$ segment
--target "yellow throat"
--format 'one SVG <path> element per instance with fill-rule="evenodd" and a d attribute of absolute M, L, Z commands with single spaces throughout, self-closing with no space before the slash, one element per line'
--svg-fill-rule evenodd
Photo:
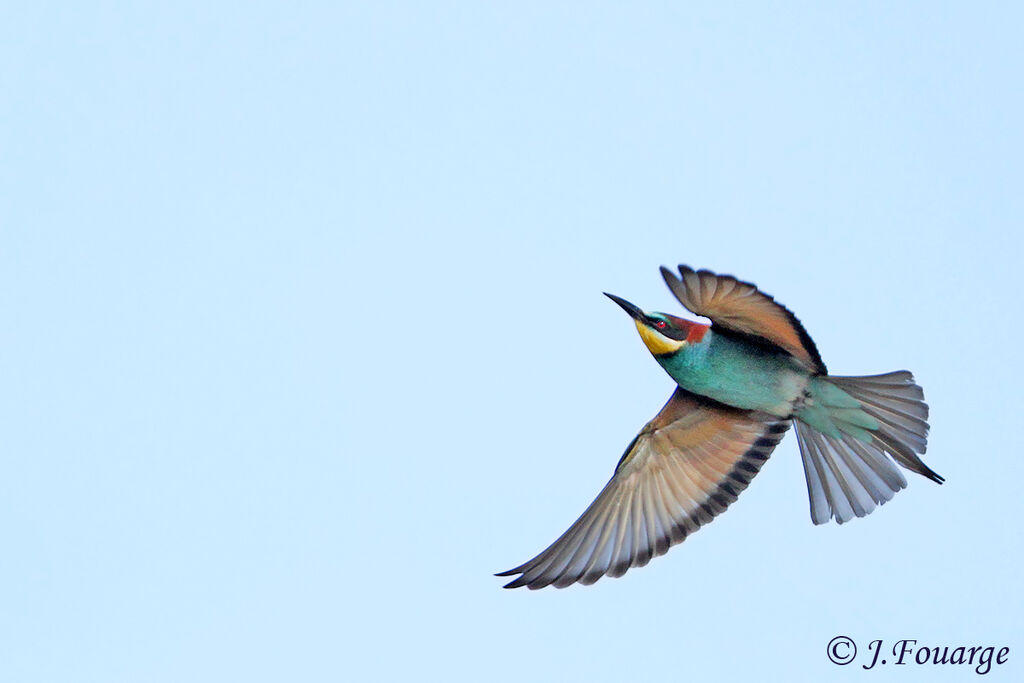
<path fill-rule="evenodd" d="M 634 321 L 641 337 L 643 341 L 652 354 L 656 355 L 669 354 L 679 350 L 686 342 L 669 338 L 661 334 L 656 330 L 638 319 Z"/>

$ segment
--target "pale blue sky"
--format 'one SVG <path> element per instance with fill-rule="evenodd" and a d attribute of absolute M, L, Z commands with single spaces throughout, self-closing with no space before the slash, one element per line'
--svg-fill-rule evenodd
<path fill-rule="evenodd" d="M 111 2 L 25 5 L 0 11 L 0 417 L 4 456 L 0 485 L 0 679 L 5 681 L 724 680 L 766 675 L 794 680 L 969 680 L 969 669 L 835 667 L 825 659 L 826 642 L 843 633 L 859 642 L 916 638 L 923 645 L 1009 645 L 1011 660 L 988 677 L 1019 680 L 1022 670 L 1020 480 L 1022 178 L 1022 11 L 1008 3 L 727 4 L 723 3 L 175 3 L 173 7 Z M 832 371 L 843 375 L 913 369 L 932 408 L 929 464 L 948 480 L 940 487 L 912 474 L 909 488 L 869 517 L 840 527 L 811 525 L 801 465 L 792 434 L 728 513 L 648 567 L 581 589 L 506 592 L 491 574 L 526 560 L 563 532 L 605 483 L 624 447 L 672 390 L 607 290 L 649 309 L 679 312 L 656 267 L 680 262 L 736 274 L 775 295 L 804 321 Z"/>

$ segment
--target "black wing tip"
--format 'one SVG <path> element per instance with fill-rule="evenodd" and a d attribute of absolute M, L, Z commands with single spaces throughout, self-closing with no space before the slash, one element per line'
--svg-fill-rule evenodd
<path fill-rule="evenodd" d="M 735 280 L 739 283 L 756 287 L 753 283 L 747 282 L 730 273 L 723 273 L 704 268 L 695 268 L 685 264 L 677 264 L 678 275 L 663 266 L 661 267 L 663 272 L 667 271 L 674 276 L 678 278 L 688 274 L 707 275 L 720 278 L 729 278 Z"/>
<path fill-rule="evenodd" d="M 495 574 L 495 576 L 509 576 L 515 574 L 521 575 L 503 586 L 504 590 L 525 587 L 532 591 L 551 586 L 558 589 L 563 589 L 578 583 L 582 585 L 591 585 L 606 575 L 612 577 L 621 576 L 631 565 L 628 560 L 619 574 L 614 573 L 615 568 L 600 570 L 574 577 L 570 576 L 564 576 L 546 579 L 539 577 L 526 581 L 526 573 L 522 570 L 511 570 Z M 664 554 L 664 550 L 657 555 Z"/>
<path fill-rule="evenodd" d="M 504 589 L 512 589 L 526 586 L 532 590 L 548 585 L 546 583 L 539 583 L 539 577 L 530 580 L 526 580 L 526 575 L 530 568 L 528 565 L 521 565 L 512 569 L 506 570 L 493 575 L 497 577 L 502 577 L 517 576 L 503 586 Z"/>
<path fill-rule="evenodd" d="M 504 589 L 514 589 L 524 587 L 531 591 L 539 590 L 549 586 L 553 586 L 559 589 L 564 588 L 580 580 L 575 578 L 567 583 L 559 583 L 559 580 L 535 578 L 527 581 L 524 574 L 501 587 Z"/>
<path fill-rule="evenodd" d="M 682 277 L 689 273 L 706 272 L 711 272 L 709 271 L 698 271 L 687 265 L 683 264 L 678 264 L 677 267 L 678 272 L 674 271 L 670 268 L 663 265 L 659 267 L 661 273 L 663 278 L 666 282 L 672 281 L 681 282 Z"/>
<path fill-rule="evenodd" d="M 927 472 L 922 472 L 922 474 L 931 481 L 941 485 L 945 482 L 945 478 L 932 470 L 928 468 Z"/>
<path fill-rule="evenodd" d="M 517 575 L 517 577 L 501 587 L 507 589 L 511 589 L 520 587 L 527 584 L 524 580 L 525 576 L 525 568 L 522 566 L 496 573 L 493 575 L 497 577 L 507 577 Z"/>
<path fill-rule="evenodd" d="M 673 287 L 679 283 L 680 281 L 676 274 L 665 266 L 660 266 L 660 270 L 663 280 L 670 290 L 673 290 Z"/>

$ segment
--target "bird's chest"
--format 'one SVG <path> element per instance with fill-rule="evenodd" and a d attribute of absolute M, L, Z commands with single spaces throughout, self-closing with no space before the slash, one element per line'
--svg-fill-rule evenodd
<path fill-rule="evenodd" d="M 791 414 L 794 402 L 803 394 L 809 379 L 809 374 L 788 356 L 730 340 L 721 338 L 685 349 L 671 358 L 659 359 L 665 369 L 682 388 L 737 408 L 760 410 L 785 417 Z"/>

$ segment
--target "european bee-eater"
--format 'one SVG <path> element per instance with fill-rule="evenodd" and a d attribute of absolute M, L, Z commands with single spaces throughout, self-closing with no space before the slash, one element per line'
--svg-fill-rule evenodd
<path fill-rule="evenodd" d="M 607 294 L 632 317 L 646 347 L 677 385 L 668 402 L 628 445 L 610 481 L 583 514 L 562 536 L 535 558 L 498 576 L 520 575 L 505 588 L 591 584 L 605 575 L 617 577 L 661 554 L 725 510 L 755 476 L 792 423 L 795 428 L 807 483 L 812 521 L 819 525 L 834 517 L 839 524 L 868 514 L 907 484 L 897 464 L 941 484 L 944 480 L 917 456 L 926 452 L 928 407 L 910 371 L 855 377 L 829 375 L 812 339 L 792 312 L 748 282 L 680 265 L 678 275 L 663 267 L 660 271 L 673 294 L 690 311 L 711 320 L 709 325 L 658 312 L 649 313 L 616 296 Z"/>

